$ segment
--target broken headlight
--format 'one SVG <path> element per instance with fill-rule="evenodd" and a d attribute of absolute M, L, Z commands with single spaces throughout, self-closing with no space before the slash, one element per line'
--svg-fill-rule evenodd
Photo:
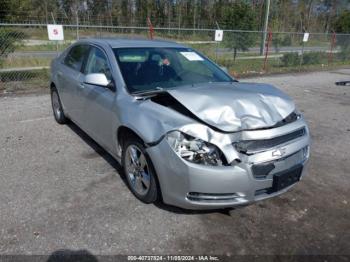
<path fill-rule="evenodd" d="M 167 134 L 167 140 L 169 144 L 178 155 L 182 158 L 188 161 L 193 163 L 214 166 L 220 166 L 224 164 L 225 160 L 221 151 L 214 145 L 197 138 L 191 136 L 183 133 L 179 131 L 174 131 Z"/>

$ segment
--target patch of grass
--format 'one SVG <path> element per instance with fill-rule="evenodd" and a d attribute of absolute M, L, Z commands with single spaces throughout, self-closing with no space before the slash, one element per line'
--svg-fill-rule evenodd
<path fill-rule="evenodd" d="M 239 62 L 244 62 L 237 66 L 233 66 L 229 67 L 230 74 L 236 77 L 246 77 L 260 75 L 282 74 L 285 73 L 294 73 L 307 72 L 318 71 L 331 70 L 341 68 L 350 68 L 350 60 L 344 61 L 336 61 L 330 64 L 325 63 L 317 64 L 313 64 L 297 66 L 283 66 L 278 59 L 272 60 L 273 59 L 269 60 L 268 59 L 267 70 L 265 71 L 262 70 L 263 64 L 263 60 L 259 61 L 245 60 L 239 60 Z M 251 62 L 250 66 L 248 62 Z"/>
<path fill-rule="evenodd" d="M 301 60 L 301 59 L 298 53 L 287 53 L 286 55 L 285 53 L 281 59 L 281 62 L 284 67 L 288 67 L 297 66 L 300 64 Z"/>
<path fill-rule="evenodd" d="M 16 50 L 17 52 L 20 51 L 28 52 L 33 51 L 57 51 L 57 47 L 58 49 L 58 51 L 62 51 L 68 47 L 71 43 L 70 41 L 68 42 L 65 41 L 64 43 L 61 43 L 56 46 L 56 43 L 52 42 L 52 43 L 37 45 L 24 45 L 23 43 L 20 45 L 16 46 Z"/>
<path fill-rule="evenodd" d="M 263 73 L 264 59 L 259 58 L 255 59 L 241 59 L 243 60 L 238 59 L 235 61 L 231 58 L 218 58 L 216 62 L 221 66 L 227 67 L 230 73 L 230 74 L 236 77 L 243 75 L 261 74 Z M 279 66 L 279 59 L 271 58 L 267 60 L 267 66 L 268 68 L 277 67 Z"/>
<path fill-rule="evenodd" d="M 10 56 L 4 59 L 3 59 L 1 64 L 1 68 L 19 68 L 28 67 L 45 66 L 49 66 L 52 60 L 51 58 L 43 57 L 18 57 Z"/>
<path fill-rule="evenodd" d="M 44 89 L 48 87 L 49 79 L 49 70 L 44 69 L 42 70 L 32 70 L 16 72 L 4 72 L 0 73 L 0 91 L 9 93 L 16 92 L 22 92 L 22 91 L 26 92 L 35 90 Z"/>
<path fill-rule="evenodd" d="M 302 62 L 305 65 L 321 64 L 325 64 L 328 62 L 327 58 L 327 54 L 323 52 L 308 52 L 303 55 Z"/>
<path fill-rule="evenodd" d="M 304 56 L 302 56 L 295 52 L 296 53 L 290 53 L 284 54 L 282 58 L 281 57 L 281 62 L 284 67 L 299 66 L 301 65 L 299 64 L 306 65 L 327 64 L 328 62 L 328 58 L 326 53 L 322 52 L 307 52 L 302 55 Z"/>
<path fill-rule="evenodd" d="M 300 67 L 300 60 L 298 60 L 298 63 L 288 64 L 284 64 L 280 58 L 270 58 L 267 60 L 266 71 L 263 70 L 264 63 L 264 59 L 260 58 L 254 59 L 244 59 L 235 61 L 230 58 L 218 58 L 216 62 L 221 66 L 223 66 L 227 68 L 232 76 L 237 77 L 242 77 L 255 75 L 272 74 L 286 73 L 293 72 L 304 72 L 331 69 L 342 67 L 350 66 L 350 60 L 343 61 L 341 60 L 337 60 L 330 64 L 328 64 L 327 54 L 321 53 L 323 54 L 309 54 L 305 62 Z"/>

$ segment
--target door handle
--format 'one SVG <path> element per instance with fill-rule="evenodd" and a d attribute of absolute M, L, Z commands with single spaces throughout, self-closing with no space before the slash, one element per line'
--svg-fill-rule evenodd
<path fill-rule="evenodd" d="M 59 71 L 57 74 L 60 78 L 62 76 L 62 72 Z"/>
<path fill-rule="evenodd" d="M 85 88 L 85 87 L 83 83 L 80 83 L 78 86 L 81 88 Z"/>

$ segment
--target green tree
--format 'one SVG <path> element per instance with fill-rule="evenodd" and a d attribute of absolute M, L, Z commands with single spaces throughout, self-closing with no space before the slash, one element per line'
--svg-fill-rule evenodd
<path fill-rule="evenodd" d="M 334 28 L 337 33 L 350 33 L 350 11 L 346 10 L 345 12 L 344 10 L 336 20 L 334 24 Z"/>
<path fill-rule="evenodd" d="M 120 7 L 121 5 L 121 24 L 126 25 L 130 24 L 131 26 L 134 18 L 132 14 L 132 9 L 130 4 L 128 0 L 121 0 Z"/>
<path fill-rule="evenodd" d="M 239 1 L 241 2 L 235 2 L 230 5 L 225 9 L 223 11 L 223 19 L 224 29 L 245 30 L 256 30 L 257 21 L 256 20 L 256 13 L 254 9 L 249 4 Z M 224 36 L 224 42 L 226 46 L 234 50 L 234 61 L 236 58 L 238 50 L 246 51 L 250 47 L 255 44 L 258 35 L 256 33 L 236 32 L 227 32 Z"/>
<path fill-rule="evenodd" d="M 9 10 L 11 5 L 9 1 L 7 0 L 0 0 L 1 11 L 0 12 L 0 19 L 1 23 L 3 21 L 8 21 L 9 19 L 9 15 L 10 15 L 8 11 L 4 11 L 7 10 Z"/>
<path fill-rule="evenodd" d="M 136 18 L 137 24 L 141 26 L 145 24 L 147 19 L 148 13 L 148 6 L 147 1 L 141 0 L 136 0 L 135 4 L 136 8 L 135 10 L 136 16 Z"/>
<path fill-rule="evenodd" d="M 339 17 L 336 20 L 334 24 L 334 31 L 338 33 L 342 33 L 347 34 L 345 33 L 350 33 L 350 11 L 343 11 Z M 347 35 L 338 35 L 337 37 L 336 44 L 340 46 L 342 50 L 341 55 L 342 59 L 346 60 L 350 58 L 350 37 Z"/>

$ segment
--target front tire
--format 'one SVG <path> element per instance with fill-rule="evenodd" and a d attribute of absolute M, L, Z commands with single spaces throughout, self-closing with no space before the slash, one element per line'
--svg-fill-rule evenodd
<path fill-rule="evenodd" d="M 123 146 L 122 161 L 123 168 L 125 173 L 128 185 L 133 194 L 140 200 L 145 203 L 153 203 L 158 201 L 160 192 L 156 177 L 156 174 L 151 161 L 147 153 L 143 144 L 139 139 L 135 138 L 131 138 L 125 142 Z"/>
<path fill-rule="evenodd" d="M 57 90 L 56 87 L 52 87 L 51 90 L 51 100 L 54 117 L 57 123 L 61 124 L 65 124 L 69 121 L 68 120 L 64 114 L 63 109 L 59 95 Z"/>

